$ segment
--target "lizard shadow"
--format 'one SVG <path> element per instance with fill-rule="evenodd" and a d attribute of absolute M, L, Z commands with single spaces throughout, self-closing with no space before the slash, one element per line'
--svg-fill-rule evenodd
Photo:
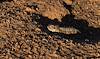
<path fill-rule="evenodd" d="M 66 16 L 62 18 L 62 22 L 58 22 L 57 19 L 53 20 L 50 19 L 41 15 L 35 14 L 32 15 L 36 15 L 32 17 L 35 19 L 39 19 L 35 21 L 39 22 L 40 25 L 42 25 L 42 29 L 41 27 L 42 31 L 43 31 L 47 33 L 49 35 L 55 35 L 53 36 L 58 35 L 59 35 L 62 40 L 64 38 L 73 40 L 74 42 L 83 43 L 94 44 L 100 41 L 99 38 L 100 40 L 100 29 L 98 28 L 89 27 L 88 24 L 89 23 L 85 20 L 81 19 L 80 20 L 78 19 L 74 19 L 74 15 L 66 15 Z M 61 27 L 73 27 L 79 30 L 81 33 L 76 34 L 72 34 L 68 35 L 61 33 L 56 33 L 50 32 L 47 28 L 47 27 L 49 24 L 58 25 Z M 38 16 L 40 18 L 35 18 Z"/>
<path fill-rule="evenodd" d="M 63 17 L 62 21 L 63 19 L 61 27 L 62 26 L 71 26 L 79 30 L 81 33 L 74 35 L 70 35 L 71 39 L 72 39 L 76 42 L 85 43 L 90 43 L 94 44 L 100 41 L 99 38 L 100 40 L 100 28 L 96 28 L 88 26 L 89 23 L 84 19 L 73 19 L 76 17 L 72 14 L 72 10 L 75 5 L 76 4 L 70 5 L 66 5 L 64 2 L 64 7 L 69 10 L 70 14 L 71 15 L 67 15 L 64 17 Z M 66 36 L 62 36 L 65 37 L 66 39 Z M 76 3 L 77 5 L 77 2 Z"/>
<path fill-rule="evenodd" d="M 4 2 L 7 1 L 5 2 L 10 2 L 14 0 L 0 0 L 0 3 Z"/>
<path fill-rule="evenodd" d="M 100 41 L 99 38 L 100 40 L 100 28 L 96 28 L 88 26 L 88 22 L 86 20 L 82 19 L 74 19 L 74 15 L 68 15 L 64 17 L 63 17 L 62 21 L 63 19 L 61 26 L 64 27 L 69 27 L 70 26 L 75 28 L 79 30 L 81 33 L 79 33 L 75 35 L 69 35 L 73 41 L 74 40 L 75 42 L 86 43 L 92 43 L 92 44 L 96 43 Z M 67 38 L 68 37 L 64 35 L 63 37 Z"/>

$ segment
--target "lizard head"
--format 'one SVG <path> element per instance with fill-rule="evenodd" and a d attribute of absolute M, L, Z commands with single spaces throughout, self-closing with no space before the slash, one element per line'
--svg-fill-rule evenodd
<path fill-rule="evenodd" d="M 58 32 L 58 28 L 59 30 L 58 26 L 54 25 L 48 25 L 47 27 L 49 31 L 54 32 Z"/>

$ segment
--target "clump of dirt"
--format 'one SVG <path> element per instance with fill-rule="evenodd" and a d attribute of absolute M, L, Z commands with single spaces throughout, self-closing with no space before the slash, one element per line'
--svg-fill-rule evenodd
<path fill-rule="evenodd" d="M 93 59 L 91 58 L 96 59 L 100 58 L 100 35 L 99 19 L 100 19 L 98 15 L 96 15 L 94 11 L 99 8 L 94 7 L 99 3 L 97 3 L 92 0 L 77 0 L 78 4 L 72 5 L 73 9 L 72 10 L 70 5 L 69 7 L 71 8 L 67 9 L 65 8 L 65 4 L 61 3 L 63 2 L 60 3 L 60 0 L 21 0 L 14 0 L 12 1 L 4 1 L 0 2 L 0 59 L 55 59 Z M 51 23 L 55 24 L 57 24 L 60 26 L 72 26 L 80 30 L 82 34 L 68 35 L 57 33 L 53 33 L 47 30 L 46 26 Z M 54 18 L 58 18 L 61 17 L 63 21 L 61 22 L 59 22 L 52 19 Z M 70 15 L 67 14 L 66 10 L 68 10 L 70 11 Z M 47 13 L 48 13 L 48 15 L 44 15 Z M 90 10 L 93 9 L 95 9 L 94 10 Z M 53 14 L 54 16 L 51 15 Z M 94 0 L 96 1 L 98 0 Z M 66 6 L 67 8 L 67 5 Z"/>

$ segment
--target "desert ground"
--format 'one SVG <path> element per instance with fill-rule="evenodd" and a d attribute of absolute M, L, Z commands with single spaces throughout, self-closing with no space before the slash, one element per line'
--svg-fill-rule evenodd
<path fill-rule="evenodd" d="M 100 59 L 100 0 L 1 0 L 0 3 L 0 59 Z M 49 30 L 48 27 L 50 25 L 59 26 L 56 28 L 62 28 L 62 31 L 55 32 L 56 30 L 53 32 L 54 29 Z M 64 31 L 68 31 L 67 28 L 75 28 L 70 32 L 63 32 L 63 29 L 67 29 Z M 75 29 L 76 29 L 80 32 L 78 33 L 74 33 Z"/>

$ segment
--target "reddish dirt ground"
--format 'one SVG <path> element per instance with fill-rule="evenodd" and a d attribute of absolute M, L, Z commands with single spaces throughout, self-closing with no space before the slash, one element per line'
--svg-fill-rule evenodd
<path fill-rule="evenodd" d="M 100 59 L 100 1 L 98 0 L 76 0 L 72 2 L 75 2 L 71 5 L 67 5 L 64 1 L 60 0 L 2 0 L 4 1 L 0 1 L 0 59 Z M 58 25 L 62 27 L 73 27 L 79 30 L 82 33 L 76 34 L 72 34 L 68 35 L 61 33 L 56 33 L 50 32 L 47 28 L 47 26 L 50 24 L 54 24 Z"/>

